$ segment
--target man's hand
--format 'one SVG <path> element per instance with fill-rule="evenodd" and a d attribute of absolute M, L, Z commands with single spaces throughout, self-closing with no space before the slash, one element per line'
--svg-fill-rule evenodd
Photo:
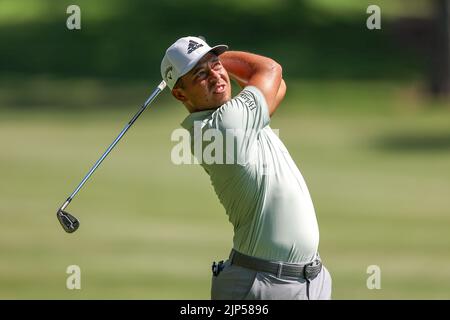
<path fill-rule="evenodd" d="M 267 102 L 269 110 L 269 114 L 272 115 L 284 97 L 286 90 L 286 86 L 284 81 L 282 78 L 282 67 L 272 59 L 258 55 L 245 52 L 235 51 L 227 51 L 219 56 L 220 61 L 229 74 L 230 78 L 234 79 L 239 85 L 242 88 L 249 85 L 257 87 L 263 94 Z"/>

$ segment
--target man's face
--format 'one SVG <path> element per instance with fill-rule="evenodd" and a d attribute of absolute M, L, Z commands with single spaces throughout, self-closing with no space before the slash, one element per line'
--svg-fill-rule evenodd
<path fill-rule="evenodd" d="M 230 80 L 227 72 L 216 55 L 212 53 L 208 53 L 203 57 L 191 71 L 182 77 L 180 85 L 174 88 L 172 92 L 175 97 L 184 103 L 190 112 L 217 108 L 231 99 L 231 89 Z"/>

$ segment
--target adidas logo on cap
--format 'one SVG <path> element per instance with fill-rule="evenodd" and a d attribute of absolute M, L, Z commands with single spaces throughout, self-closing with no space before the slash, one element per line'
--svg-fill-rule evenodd
<path fill-rule="evenodd" d="M 190 40 L 188 45 L 187 52 L 189 54 L 196 50 L 197 49 L 203 46 L 203 44 L 195 42 L 196 41 Z"/>

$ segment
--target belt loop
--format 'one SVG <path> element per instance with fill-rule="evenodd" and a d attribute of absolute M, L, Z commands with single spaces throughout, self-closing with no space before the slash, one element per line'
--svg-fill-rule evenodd
<path fill-rule="evenodd" d="M 233 264 L 233 262 L 235 254 L 235 250 L 233 249 L 232 248 L 229 258 L 230 264 Z"/>
<path fill-rule="evenodd" d="M 277 276 L 279 278 L 281 278 L 283 266 L 283 264 L 281 261 L 278 265 Z"/>

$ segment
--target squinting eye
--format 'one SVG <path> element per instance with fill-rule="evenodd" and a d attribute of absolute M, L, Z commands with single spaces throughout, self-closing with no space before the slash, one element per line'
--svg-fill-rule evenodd
<path fill-rule="evenodd" d="M 218 62 L 214 64 L 213 67 L 214 70 L 218 70 L 223 66 Z"/>

